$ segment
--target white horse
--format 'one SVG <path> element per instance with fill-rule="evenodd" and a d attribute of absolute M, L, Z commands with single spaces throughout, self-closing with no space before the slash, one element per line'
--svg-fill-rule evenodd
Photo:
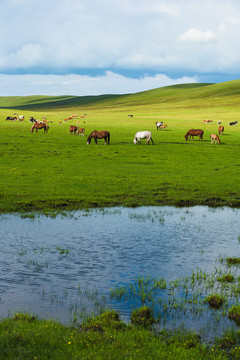
<path fill-rule="evenodd" d="M 157 131 L 163 124 L 163 122 L 156 122 Z"/>
<path fill-rule="evenodd" d="M 149 142 L 151 139 L 152 143 L 153 144 L 154 144 L 153 142 L 152 135 L 150 131 L 139 131 L 141 132 L 137 132 L 134 137 L 134 141 L 133 139 L 134 144 L 140 143 L 141 145 L 141 139 L 145 139 L 145 138 L 147 139 L 146 142 L 149 146 Z"/>

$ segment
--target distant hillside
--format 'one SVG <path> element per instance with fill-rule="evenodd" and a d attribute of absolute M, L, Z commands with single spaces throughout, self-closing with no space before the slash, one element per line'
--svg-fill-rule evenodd
<path fill-rule="evenodd" d="M 71 108 L 80 106 L 85 105 L 89 105 L 107 100 L 114 98 L 119 95 L 101 95 L 99 96 L 40 96 L 32 96 L 0 97 L 0 108 L 11 109 L 21 109 L 25 110 L 36 109 L 51 109 L 67 108 L 71 107 Z"/>
<path fill-rule="evenodd" d="M 39 110 L 47 109 L 46 110 L 66 108 L 75 108 L 79 107 L 92 108 L 130 107 L 131 106 L 158 105 L 176 108 L 181 107 L 201 107 L 214 105 L 221 106 L 239 106 L 240 102 L 240 80 L 226 82 L 215 84 L 202 83 L 177 85 L 169 86 L 133 94 L 117 95 L 85 96 L 41 96 L 7 97 L 0 97 L 0 108 L 30 110 L 34 109 Z"/>

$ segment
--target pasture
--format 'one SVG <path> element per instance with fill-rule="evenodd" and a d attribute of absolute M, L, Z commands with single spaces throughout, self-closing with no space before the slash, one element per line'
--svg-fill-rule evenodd
<path fill-rule="evenodd" d="M 239 182 L 240 178 L 240 107 L 239 80 L 227 83 L 212 85 L 201 84 L 169 87 L 132 95 L 79 98 L 75 97 L 59 98 L 0 98 L 0 212 L 58 211 L 93 207 L 159 205 L 169 205 L 184 206 L 202 204 L 213 206 L 240 206 Z M 93 130 L 106 130 L 110 132 L 110 144 L 104 146 L 104 140 L 98 140 L 98 145 L 93 141 L 87 146 L 87 138 Z M 30 115 L 39 120 L 46 115 L 49 125 L 48 132 L 31 133 Z M 151 131 L 154 144 L 148 147 L 142 139 L 142 145 L 134 145 L 133 140 L 135 133 L 144 130 Z M 196 139 L 186 141 L 184 137 L 187 131 L 192 128 L 204 130 L 203 141 Z M 225 128 L 224 133 L 220 136 L 221 144 L 211 144 L 210 134 L 218 134 L 218 120 Z M 85 136 L 71 135 L 69 131 L 70 125 L 77 125 L 85 130 Z M 12 116 L 16 112 L 26 117 L 24 121 L 6 121 L 6 116 Z M 167 128 L 157 132 L 156 124 L 157 120 L 167 124 Z M 76 113 L 77 117 L 65 122 L 64 119 Z M 238 121 L 238 125 L 228 126 L 230 121 Z M 214 120 L 209 123 L 202 123 L 205 118 Z M 85 114 L 85 118 L 80 117 Z"/>

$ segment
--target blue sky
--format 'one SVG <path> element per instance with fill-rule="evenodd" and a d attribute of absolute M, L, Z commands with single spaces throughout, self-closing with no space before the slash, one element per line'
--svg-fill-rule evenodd
<path fill-rule="evenodd" d="M 1 0 L 0 5 L 0 96 L 33 95 L 95 95 L 112 93 L 116 94 L 136 92 L 174 84 L 200 82 L 220 82 L 238 79 L 240 71 L 240 2 L 236 0 L 123 0 L 119 1 L 107 0 Z"/>

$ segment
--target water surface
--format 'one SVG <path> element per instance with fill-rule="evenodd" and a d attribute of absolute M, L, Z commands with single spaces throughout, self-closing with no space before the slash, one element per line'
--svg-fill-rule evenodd
<path fill-rule="evenodd" d="M 81 307 L 88 310 L 95 293 L 108 296 L 109 289 L 117 285 L 128 285 L 140 276 L 162 277 L 169 280 L 189 275 L 197 267 L 210 272 L 216 265 L 216 259 L 220 256 L 239 256 L 240 210 L 227 208 L 215 209 L 197 206 L 189 208 L 159 207 L 119 208 L 72 212 L 65 216 L 59 215 L 54 218 L 37 215 L 33 218 L 24 218 L 19 215 L 0 215 L 0 244 L 2 250 L 0 254 L 0 312 L 2 317 L 17 311 L 27 311 L 45 318 L 58 319 L 63 322 L 69 322 L 73 320 L 75 310 Z M 123 305 L 106 299 L 108 306 L 118 307 L 124 316 L 130 311 Z"/>

